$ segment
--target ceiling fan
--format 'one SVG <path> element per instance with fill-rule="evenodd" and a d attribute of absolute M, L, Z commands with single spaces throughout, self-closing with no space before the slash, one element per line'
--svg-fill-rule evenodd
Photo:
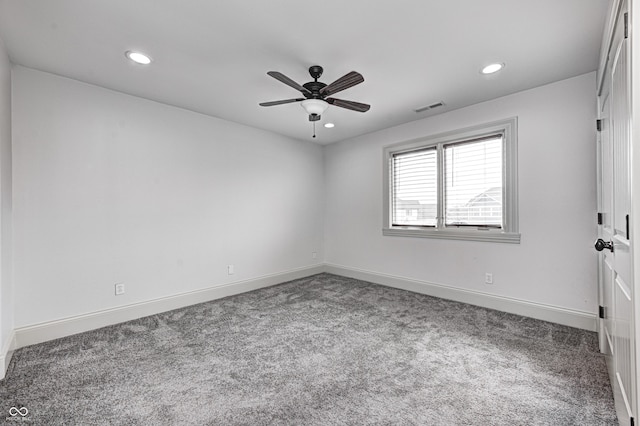
<path fill-rule="evenodd" d="M 297 102 L 301 102 L 302 106 L 309 115 L 309 121 L 315 122 L 321 120 L 321 114 L 331 105 L 360 112 L 365 112 L 370 109 L 370 105 L 362 103 L 334 98 L 329 96 L 354 86 L 363 82 L 364 78 L 359 72 L 352 71 L 328 85 L 318 81 L 323 72 L 323 68 L 318 65 L 314 65 L 309 68 L 309 72 L 314 81 L 309 82 L 301 85 L 279 72 L 270 70 L 267 74 L 285 84 L 301 92 L 304 98 L 297 98 L 267 102 L 258 104 L 265 107 Z"/>

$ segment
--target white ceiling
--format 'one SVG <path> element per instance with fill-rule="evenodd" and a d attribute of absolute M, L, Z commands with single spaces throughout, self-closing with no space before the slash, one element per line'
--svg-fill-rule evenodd
<path fill-rule="evenodd" d="M 299 103 L 260 108 L 259 102 L 300 97 L 299 92 L 266 75 L 266 71 L 279 71 L 301 84 L 311 80 L 307 68 L 315 63 L 324 67 L 323 82 L 328 83 L 355 69 L 365 77 L 364 83 L 342 92 L 335 97 L 372 104 L 370 112 L 360 113 L 331 106 L 321 117 L 336 124 L 334 129 L 319 128 L 316 142 L 324 144 L 349 138 L 595 70 L 609 0 L 327 0 L 321 1 L 269 0 L 0 0 L 0 33 L 13 63 L 65 76 L 96 85 L 305 140 L 311 140 L 312 126 Z M 155 61 L 148 67 L 133 64 L 124 57 L 126 50 L 138 50 L 148 53 Z M 485 76 L 478 73 L 482 66 L 495 61 L 506 63 L 506 68 L 496 75 Z M 444 100 L 446 107 L 418 114 L 413 109 Z"/>

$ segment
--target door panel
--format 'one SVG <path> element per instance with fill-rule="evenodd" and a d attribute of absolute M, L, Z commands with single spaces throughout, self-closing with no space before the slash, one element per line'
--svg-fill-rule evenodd
<path fill-rule="evenodd" d="M 615 371 L 619 389 L 619 397 L 616 403 L 619 407 L 618 412 L 622 410 L 626 418 L 632 417 L 632 410 L 630 404 L 631 398 L 633 398 L 632 392 L 633 384 L 632 348 L 631 322 L 632 320 L 632 304 L 629 287 L 618 276 L 615 281 L 614 289 L 615 293 L 614 299 L 615 313 L 614 324 L 615 322 L 614 349 Z M 625 424 L 621 420 L 620 424 Z"/>
<path fill-rule="evenodd" d="M 600 350 L 606 354 L 613 354 L 614 350 L 612 326 L 613 322 L 609 312 L 613 312 L 613 278 L 614 272 L 609 262 L 605 259 L 604 263 L 603 290 L 603 303 L 602 305 L 605 309 L 605 313 L 603 321 L 604 331 L 603 329 L 605 347 Z"/>
<path fill-rule="evenodd" d="M 602 223 L 598 228 L 598 237 L 607 242 L 611 242 L 614 247 L 610 250 L 606 246 L 598 257 L 599 263 L 598 289 L 601 305 L 604 309 L 604 318 L 599 321 L 600 349 L 605 353 L 619 421 L 621 425 L 629 425 L 634 417 L 636 388 L 635 343 L 632 324 L 634 317 L 634 284 L 631 255 L 633 242 L 629 227 L 629 217 L 631 209 L 631 174 L 630 151 L 631 146 L 630 117 L 629 44 L 624 31 L 624 16 L 628 9 L 627 1 L 623 1 L 620 7 L 606 66 L 603 83 L 598 99 L 601 128 L 598 139 L 598 208 L 602 215 Z"/>
<path fill-rule="evenodd" d="M 628 47 L 626 39 L 622 38 L 615 54 L 612 68 L 611 81 L 612 87 L 611 91 L 612 101 L 611 122 L 613 149 L 614 189 L 613 193 L 614 203 L 614 235 L 622 240 L 627 240 L 628 215 L 630 211 L 630 190 L 629 121 L 629 99 L 628 95 L 629 89 L 627 67 L 628 69 L 627 56 Z"/>
<path fill-rule="evenodd" d="M 614 346 L 613 362 L 617 385 L 616 387 L 618 414 L 621 424 L 625 424 L 634 415 L 630 402 L 634 399 L 633 342 L 631 332 L 631 325 L 633 308 L 632 301 L 633 287 L 629 234 L 630 192 L 630 119 L 629 97 L 630 89 L 628 70 L 628 43 L 622 34 L 624 25 L 619 25 L 620 41 L 616 48 L 611 74 L 611 115 L 610 119 L 612 132 L 613 160 L 614 177 L 612 190 L 614 221 L 613 235 L 614 251 L 611 255 L 614 259 L 614 316 L 613 320 Z"/>
<path fill-rule="evenodd" d="M 610 129 L 609 114 L 610 104 L 609 87 L 605 85 L 606 89 L 605 96 L 603 100 L 600 114 L 602 126 L 602 130 L 600 134 L 601 142 L 601 172 L 602 180 L 601 185 L 609 189 L 601 192 L 602 206 L 599 211 L 603 214 L 603 220 L 602 229 L 610 238 L 613 234 L 613 225 L 611 208 L 612 204 L 612 191 L 610 190 L 613 186 L 612 153 L 610 137 Z M 605 84 L 610 83 L 610 79 L 606 79 Z"/>
<path fill-rule="evenodd" d="M 599 100 L 600 109 L 599 114 L 601 125 L 601 130 L 598 135 L 598 209 L 602 217 L 602 223 L 599 227 L 598 237 L 606 241 L 613 241 L 613 216 L 612 212 L 613 200 L 612 194 L 613 182 L 613 156 L 610 133 L 611 129 L 609 117 L 610 105 L 610 91 L 611 73 L 606 73 L 603 88 Z M 600 322 L 599 332 L 600 336 L 600 350 L 605 354 L 612 354 L 614 349 L 613 344 L 613 323 L 610 315 L 613 311 L 613 288 L 614 272 L 613 259 L 610 252 L 604 250 L 598 255 L 599 265 L 599 298 L 600 304 L 604 309 L 605 316 Z"/>

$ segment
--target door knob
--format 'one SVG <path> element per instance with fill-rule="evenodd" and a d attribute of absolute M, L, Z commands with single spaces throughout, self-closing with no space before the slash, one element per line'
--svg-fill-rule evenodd
<path fill-rule="evenodd" d="M 607 249 L 608 249 L 612 252 L 614 251 L 614 247 L 612 242 L 606 242 L 600 238 L 595 242 L 595 248 L 597 251 L 601 251 L 606 248 Z"/>

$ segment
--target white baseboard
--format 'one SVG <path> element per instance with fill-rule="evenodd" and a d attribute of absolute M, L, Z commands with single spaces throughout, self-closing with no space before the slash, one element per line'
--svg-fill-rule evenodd
<path fill-rule="evenodd" d="M 366 281 L 387 286 L 406 290 L 492 309 L 560 324 L 596 332 L 597 314 L 569 309 L 512 298 L 500 296 L 423 281 L 358 269 L 327 263 L 325 267 L 325 272 Z"/>
<path fill-rule="evenodd" d="M 0 349 L 0 380 L 4 379 L 5 375 L 10 363 L 13 353 L 15 349 L 16 342 L 15 337 L 15 331 L 12 331 L 9 336 L 9 337 L 2 345 Z"/>
<path fill-rule="evenodd" d="M 251 279 L 208 288 L 114 308 L 19 328 L 15 329 L 15 349 L 119 323 L 180 308 L 217 299 L 258 289 L 309 276 L 323 272 L 325 267 L 320 264 L 314 266 L 301 268 Z"/>

